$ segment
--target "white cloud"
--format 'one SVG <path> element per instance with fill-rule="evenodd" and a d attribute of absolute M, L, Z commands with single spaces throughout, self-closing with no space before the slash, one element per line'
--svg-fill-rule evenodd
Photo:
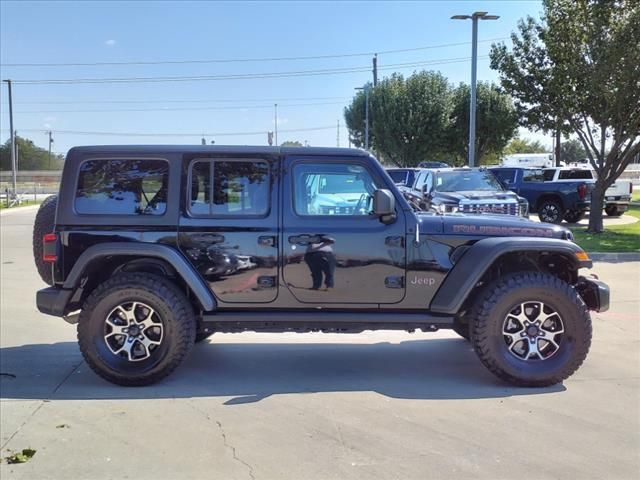
<path fill-rule="evenodd" d="M 109 39 L 104 42 L 106 46 L 111 47 L 112 47 L 116 44 L 116 40 L 112 39 Z"/>

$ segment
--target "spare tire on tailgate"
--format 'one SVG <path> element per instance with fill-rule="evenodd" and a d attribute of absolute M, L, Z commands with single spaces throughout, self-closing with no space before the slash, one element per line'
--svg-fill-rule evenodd
<path fill-rule="evenodd" d="M 43 261 L 43 236 L 48 233 L 52 233 L 54 229 L 55 216 L 57 204 L 57 195 L 53 195 L 48 197 L 42 202 L 36 215 L 33 230 L 33 252 L 35 264 L 39 274 L 43 281 L 49 285 L 53 284 L 51 264 Z"/>

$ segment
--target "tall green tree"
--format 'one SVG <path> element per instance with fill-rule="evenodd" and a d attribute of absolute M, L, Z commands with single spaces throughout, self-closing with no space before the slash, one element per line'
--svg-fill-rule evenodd
<path fill-rule="evenodd" d="M 599 175 L 591 197 L 591 211 L 588 230 L 593 233 L 603 232 L 602 209 L 606 189 L 616 180 L 640 149 L 640 0 L 543 0 L 543 16 L 539 21 L 529 17 L 519 22 L 518 31 L 510 35 L 513 45 L 510 49 L 504 44 L 492 45 L 491 66 L 499 71 L 502 85 L 514 99 L 522 121 L 525 125 L 545 131 L 553 130 L 559 127 L 566 133 L 572 133 L 580 140 L 592 165 Z"/>
<path fill-rule="evenodd" d="M 560 154 L 560 160 L 567 164 L 581 161 L 587 158 L 587 154 L 582 144 L 579 140 L 575 139 L 571 139 L 561 143 Z"/>
<path fill-rule="evenodd" d="M 32 140 L 15 136 L 18 154 L 17 161 L 18 170 L 57 170 L 61 169 L 64 160 L 64 156 L 51 153 L 51 161 L 49 161 L 49 155 L 48 150 L 36 146 Z M 10 138 L 2 145 L 0 145 L 0 170 L 12 170 L 11 159 L 11 147 Z"/>
<path fill-rule="evenodd" d="M 510 97 L 503 92 L 496 84 L 484 82 L 478 82 L 477 86 L 476 117 L 476 157 L 479 165 L 486 156 L 494 157 L 502 152 L 510 140 L 516 134 L 518 126 L 518 115 Z M 457 164 L 467 164 L 469 145 L 468 141 L 469 133 L 470 90 L 469 84 L 461 84 L 452 92 L 452 108 L 449 125 L 448 144 L 445 149 L 455 160 Z"/>
<path fill-rule="evenodd" d="M 522 153 L 546 153 L 548 150 L 542 143 L 536 140 L 531 140 L 529 139 L 516 137 L 511 140 L 507 145 L 503 153 L 506 155 Z"/>
<path fill-rule="evenodd" d="M 451 109 L 450 87 L 446 78 L 439 73 L 422 71 L 405 78 L 397 73 L 383 80 L 374 88 L 370 87 L 370 133 L 369 140 L 370 146 L 389 162 L 399 166 L 415 166 L 421 161 L 432 158 L 441 152 L 446 142 L 448 117 Z M 344 111 L 346 123 L 352 143 L 359 147 L 364 146 L 365 116 L 365 93 L 360 91 Z"/>
<path fill-rule="evenodd" d="M 286 141 L 281 144 L 282 147 L 301 147 L 304 145 L 299 141 L 292 141 L 288 140 L 290 141 Z"/>

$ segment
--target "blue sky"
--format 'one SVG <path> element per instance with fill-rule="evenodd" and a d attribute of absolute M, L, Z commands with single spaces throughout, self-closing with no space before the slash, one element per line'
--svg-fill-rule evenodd
<path fill-rule="evenodd" d="M 370 71 L 284 78 L 236 79 L 154 83 L 34 85 L 17 83 L 22 80 L 97 78 L 203 76 L 300 71 L 371 66 L 370 56 L 301 60 L 155 65 L 66 66 L 45 68 L 6 66 L 18 63 L 77 63 L 231 59 L 254 59 L 377 52 L 467 42 L 471 39 L 471 22 L 450 20 L 451 15 L 481 10 L 502 16 L 498 21 L 480 22 L 479 40 L 505 38 L 514 30 L 518 19 L 527 15 L 538 16 L 542 6 L 538 1 L 356 2 L 57 2 L 1 1 L 0 6 L 0 58 L 3 65 L 0 77 L 14 79 L 14 123 L 19 135 L 30 137 L 40 146 L 47 146 L 44 130 L 54 130 L 54 151 L 64 152 L 73 145 L 119 143 L 200 143 L 201 133 L 218 144 L 266 144 L 266 134 L 220 135 L 226 133 L 265 132 L 274 128 L 274 103 L 279 103 L 279 141 L 296 140 L 318 146 L 336 146 L 338 120 L 343 124 L 342 111 L 357 87 L 372 79 Z M 380 79 L 396 70 L 406 74 L 425 68 L 441 71 L 453 83 L 470 80 L 469 61 L 427 66 L 388 67 L 395 64 L 427 62 L 470 57 L 470 44 L 379 55 Z M 491 42 L 480 42 L 478 80 L 497 80 L 484 56 L 488 53 Z M 62 133 L 66 131 L 195 134 L 190 136 L 147 137 Z M 6 84 L 0 92 L 0 138 L 5 141 L 9 133 Z M 343 126 L 340 130 L 340 146 L 347 145 L 347 133 Z M 325 129 L 293 133 L 286 130 L 319 128 Z"/>

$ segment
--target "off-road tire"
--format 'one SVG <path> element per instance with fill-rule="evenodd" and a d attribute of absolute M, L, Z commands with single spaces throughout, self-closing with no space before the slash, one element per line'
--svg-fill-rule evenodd
<path fill-rule="evenodd" d="M 541 222 L 556 224 L 560 224 L 564 217 L 564 212 L 561 205 L 559 201 L 552 199 L 544 199 L 540 204 L 537 209 L 539 218 Z M 555 212 L 552 217 L 551 212 Z"/>
<path fill-rule="evenodd" d="M 475 304 L 471 335 L 471 343 L 482 363 L 497 377 L 514 385 L 528 387 L 543 387 L 560 383 L 574 373 L 584 361 L 590 348 L 592 333 L 591 318 L 586 305 L 573 287 L 558 278 L 548 274 L 533 272 L 522 272 L 508 275 L 488 286 L 479 297 Z M 545 360 L 521 360 L 510 353 L 502 332 L 503 321 L 512 308 L 520 302 L 541 300 L 560 314 L 564 325 L 564 333 L 558 351 L 551 357 Z"/>
<path fill-rule="evenodd" d="M 585 216 L 585 212 L 581 211 L 570 210 L 566 212 L 565 211 L 564 220 L 568 223 L 577 223 L 582 220 Z"/>
<path fill-rule="evenodd" d="M 182 291 L 169 280 L 163 277 L 146 273 L 121 273 L 109 279 L 97 287 L 89 296 L 84 303 L 77 327 L 77 332 L 80 349 L 87 364 L 100 376 L 110 382 L 125 386 L 141 386 L 153 384 L 163 379 L 176 369 L 192 349 L 194 344 L 196 331 L 196 319 L 192 306 Z M 104 324 L 109 312 L 122 303 L 133 301 L 143 302 L 153 308 L 162 321 L 164 330 L 163 339 L 156 356 L 140 362 L 132 362 L 115 355 L 108 350 L 104 336 Z"/>
<path fill-rule="evenodd" d="M 32 243 L 34 260 L 37 271 L 44 282 L 49 285 L 53 285 L 52 271 L 52 267 L 50 263 L 44 262 L 43 257 L 43 237 L 45 234 L 52 233 L 54 229 L 55 216 L 57 205 L 57 195 L 53 195 L 48 197 L 43 201 L 38 210 L 35 219 L 33 229 L 33 239 Z"/>
<path fill-rule="evenodd" d="M 615 206 L 611 205 L 613 206 L 609 206 L 605 207 L 605 211 L 607 215 L 613 217 L 617 217 L 621 216 L 624 212 L 619 209 Z"/>

